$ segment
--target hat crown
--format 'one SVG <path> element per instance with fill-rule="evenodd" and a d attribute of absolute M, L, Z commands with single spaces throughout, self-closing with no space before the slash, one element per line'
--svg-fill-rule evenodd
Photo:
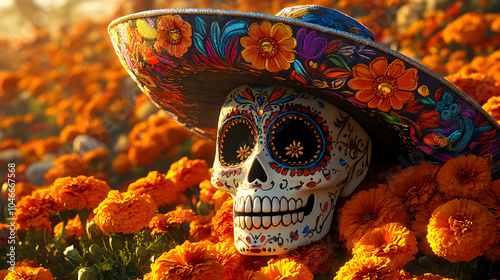
<path fill-rule="evenodd" d="M 370 40 L 374 40 L 374 35 L 368 28 L 355 19 L 337 10 L 318 5 L 300 5 L 282 9 L 277 15 L 278 16 L 300 20 L 310 23 L 316 24 L 330 28 L 347 32 Z"/>

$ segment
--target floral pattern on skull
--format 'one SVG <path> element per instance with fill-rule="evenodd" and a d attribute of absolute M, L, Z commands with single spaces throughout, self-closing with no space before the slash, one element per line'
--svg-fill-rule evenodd
<path fill-rule="evenodd" d="M 318 240 L 325 236 L 330 227 L 338 195 L 348 196 L 357 186 L 365 176 L 370 161 L 371 149 L 370 138 L 358 123 L 345 112 L 331 104 L 309 94 L 289 88 L 267 85 L 242 85 L 229 93 L 221 110 L 218 127 L 217 152 L 212 175 L 212 182 L 216 188 L 229 192 L 234 198 L 233 211 L 235 246 L 244 255 L 272 255 L 285 253 Z"/>

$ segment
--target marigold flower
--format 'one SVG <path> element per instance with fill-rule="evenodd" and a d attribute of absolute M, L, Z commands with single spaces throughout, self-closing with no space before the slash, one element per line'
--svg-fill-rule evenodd
<path fill-rule="evenodd" d="M 58 137 L 52 136 L 41 140 L 36 146 L 35 151 L 36 155 L 41 158 L 44 155 L 52 153 L 56 153 L 58 151 L 62 148 L 62 144 L 59 139 Z"/>
<path fill-rule="evenodd" d="M 499 94 L 500 90 L 500 82 L 498 82 L 493 78 L 482 73 L 473 73 L 469 74 L 458 73 L 444 77 L 456 86 L 463 91 L 481 105 L 482 105 L 490 98 Z"/>
<path fill-rule="evenodd" d="M 52 274 L 49 270 L 42 267 L 35 267 L 37 268 L 26 266 L 19 266 L 21 267 L 16 267 L 14 271 L 9 272 L 4 279 L 5 280 L 23 280 L 27 279 L 46 280 L 51 280 L 55 279 Z"/>
<path fill-rule="evenodd" d="M 70 176 L 74 177 L 80 175 L 89 175 L 91 170 L 87 163 L 83 160 L 82 156 L 77 153 L 73 153 L 69 154 L 65 154 L 58 157 L 54 162 L 54 167 L 47 172 L 44 176 L 46 182 L 50 183 L 54 182 L 57 178 Z"/>
<path fill-rule="evenodd" d="M 105 159 L 109 157 L 110 156 L 110 152 L 106 149 L 102 148 L 98 148 L 87 152 L 83 155 L 83 160 L 84 160 L 89 163 L 95 160 L 101 159 Z"/>
<path fill-rule="evenodd" d="M 243 273 L 243 269 L 241 265 L 242 260 L 242 256 L 234 246 L 232 238 L 217 243 L 213 245 L 208 245 L 207 250 L 211 256 L 219 261 L 223 265 L 224 269 L 224 279 L 227 280 L 236 279 L 240 278 L 236 277 Z"/>
<path fill-rule="evenodd" d="M 9 138 L 1 141 L 0 142 L 0 150 L 14 149 L 18 149 L 23 145 L 21 141 L 18 139 L 13 139 Z"/>
<path fill-rule="evenodd" d="M 26 181 L 17 181 L 15 185 L 15 199 L 18 200 L 27 195 L 29 195 L 34 191 L 40 188 L 41 187 L 37 185 Z M 4 192 L 4 196 L 7 200 L 9 194 L 7 193 L 9 192 Z"/>
<path fill-rule="evenodd" d="M 361 257 L 364 255 L 374 255 L 378 257 L 387 257 L 396 268 L 400 268 L 410 261 L 414 259 L 414 255 L 418 252 L 417 243 L 414 233 L 405 227 L 398 223 L 388 223 L 381 227 L 374 229 L 367 233 L 358 241 L 354 244 L 353 253 L 354 257 Z"/>
<path fill-rule="evenodd" d="M 94 221 L 100 228 L 104 234 L 108 234 L 109 232 L 132 233 L 140 230 L 149 224 L 150 219 L 156 210 L 156 206 L 150 196 L 144 194 L 140 195 L 134 192 L 129 192 L 121 193 L 116 190 L 109 191 L 107 196 L 93 211 L 95 214 Z"/>
<path fill-rule="evenodd" d="M 191 147 L 190 152 L 193 158 L 205 160 L 208 163 L 213 163 L 215 156 L 216 145 L 214 141 L 213 140 L 205 139 L 197 139 L 193 144 Z"/>
<path fill-rule="evenodd" d="M 440 166 L 424 161 L 422 164 L 405 168 L 400 172 L 388 178 L 388 190 L 395 194 L 402 199 L 408 211 L 413 212 L 418 211 L 424 208 L 427 202 L 437 189 L 437 184 L 435 180 L 435 176 Z"/>
<path fill-rule="evenodd" d="M 104 200 L 111 189 L 105 181 L 99 180 L 90 175 L 90 177 L 84 176 L 78 176 L 76 177 L 65 177 L 56 179 L 53 184 L 53 195 L 55 200 L 63 209 L 68 210 L 72 209 L 79 210 L 86 208 L 89 209 L 95 208 L 100 202 Z"/>
<path fill-rule="evenodd" d="M 213 195 L 214 195 L 217 190 L 211 183 L 211 181 L 207 179 L 203 181 L 199 184 L 200 192 L 199 200 L 206 203 L 211 203 Z"/>
<path fill-rule="evenodd" d="M 392 265 L 387 258 L 382 258 L 374 256 L 366 256 L 362 257 L 355 257 L 350 260 L 341 267 L 334 278 L 334 280 L 341 279 L 351 280 L 362 279 L 375 279 L 394 280 L 398 279 L 399 275 L 399 270 Z"/>
<path fill-rule="evenodd" d="M 220 241 L 227 240 L 234 240 L 233 215 L 233 200 L 231 199 L 224 202 L 221 207 L 216 213 L 212 220 L 213 229 L 212 234 L 215 237 Z"/>
<path fill-rule="evenodd" d="M 190 209 L 184 209 L 180 207 L 177 207 L 176 210 L 171 211 L 165 214 L 157 214 L 150 220 L 149 225 L 151 229 L 151 235 L 153 236 L 157 234 L 162 232 L 166 233 L 170 227 L 175 227 L 179 226 L 184 223 L 189 223 L 193 218 L 196 214 Z"/>
<path fill-rule="evenodd" d="M 146 139 L 142 139 L 135 142 L 133 142 L 128 151 L 128 157 L 130 161 L 133 165 L 141 166 L 145 166 L 150 165 L 156 161 L 160 155 L 161 151 L 161 147 L 157 143 L 153 141 L 149 141 Z"/>
<path fill-rule="evenodd" d="M 260 272 L 269 280 L 275 279 L 290 280 L 312 280 L 314 276 L 307 268 L 306 266 L 292 259 L 285 258 L 275 261 L 270 261 L 267 266 L 261 268 Z"/>
<path fill-rule="evenodd" d="M 193 186 L 200 184 L 203 180 L 210 179 L 210 174 L 206 162 L 203 160 L 190 160 L 186 157 L 183 157 L 176 162 L 171 165 L 166 177 L 171 179 L 176 185 L 179 190 L 182 191 L 193 188 Z"/>
<path fill-rule="evenodd" d="M 127 190 L 131 192 L 135 192 L 141 195 L 146 194 L 150 195 L 155 202 L 158 207 L 173 203 L 177 200 L 179 191 L 175 183 L 169 178 L 157 171 L 150 171 L 147 176 L 139 179 L 129 185 Z"/>
<path fill-rule="evenodd" d="M 299 263 L 305 265 L 310 272 L 314 275 L 324 273 L 328 271 L 335 260 L 333 256 L 333 252 L 323 245 L 318 243 L 314 243 L 304 247 L 299 247 L 287 254 L 280 255 L 275 261 L 285 258 L 292 259 Z"/>
<path fill-rule="evenodd" d="M 474 201 L 463 199 L 455 199 L 436 208 L 432 214 L 428 226 L 427 239 L 432 249 L 438 256 L 446 258 L 449 262 L 465 261 L 469 261 L 482 254 L 489 249 L 494 241 L 494 234 L 496 230 L 494 215 L 484 206 Z"/>
<path fill-rule="evenodd" d="M 482 105 L 483 109 L 487 112 L 498 122 L 500 122 L 500 96 L 494 96 L 490 98 L 489 98 L 486 103 Z"/>
<path fill-rule="evenodd" d="M 474 46 L 479 46 L 486 36 L 486 32 L 489 26 L 488 22 L 481 11 L 472 12 L 466 13 L 459 17 L 455 20 L 451 22 L 444 28 L 443 33 L 443 38 L 445 42 L 449 44 L 453 42 L 461 44 L 469 45 Z"/>
<path fill-rule="evenodd" d="M 453 280 L 450 278 L 446 278 L 439 275 L 435 275 L 430 273 L 426 273 L 421 275 L 416 276 L 413 278 L 411 279 L 420 280 Z"/>
<path fill-rule="evenodd" d="M 369 108 L 377 108 L 381 111 L 387 112 L 392 108 L 396 110 L 402 109 L 403 105 L 411 100 L 414 97 L 412 91 L 416 89 L 418 84 L 418 72 L 416 68 L 405 69 L 404 62 L 398 59 L 394 60 L 388 67 L 386 57 L 380 57 L 373 60 L 369 66 L 361 63 L 352 68 L 354 77 L 348 83 L 350 88 L 357 91 L 355 96 L 357 100 L 367 104 Z"/>
<path fill-rule="evenodd" d="M 295 59 L 295 55 L 294 48 L 296 47 L 297 43 L 293 35 L 292 29 L 288 26 L 282 23 L 278 23 L 272 24 L 268 21 L 263 21 L 260 25 L 257 23 L 253 23 L 248 30 L 248 35 L 240 39 L 241 45 L 245 48 L 242 52 L 242 55 L 246 62 L 251 63 L 252 67 L 256 69 L 263 70 L 265 69 L 270 72 L 276 72 L 289 69 L 291 64 Z"/>
<path fill-rule="evenodd" d="M 155 43 L 155 47 L 158 52 L 161 53 L 161 48 L 165 49 L 170 55 L 177 57 L 182 57 L 188 50 L 192 43 L 191 35 L 192 37 L 191 25 L 183 20 L 179 15 L 167 15 L 157 18 L 158 37 L 158 41 Z"/>
<path fill-rule="evenodd" d="M 186 279 L 199 280 L 219 280 L 223 278 L 224 272 L 224 267 L 218 260 L 211 255 L 207 249 L 208 243 L 206 242 L 192 243 L 187 241 L 180 245 L 177 246 L 173 249 L 164 253 L 151 264 L 151 272 L 145 275 L 144 280 L 166 280 L 182 280 Z"/>
<path fill-rule="evenodd" d="M 68 222 L 65 228 L 66 230 L 66 234 L 65 239 L 71 238 L 71 237 L 75 239 L 75 240 L 81 237 L 85 236 L 84 230 L 79 217 L 78 215 L 75 216 L 77 217 L 68 219 Z M 59 222 L 54 228 L 54 236 L 59 236 L 62 230 L 63 226 L 63 222 Z"/>
<path fill-rule="evenodd" d="M 121 175 L 128 174 L 132 169 L 132 164 L 128 157 L 127 153 L 119 153 L 119 154 L 115 156 L 112 163 L 112 167 L 114 172 Z"/>
<path fill-rule="evenodd" d="M 438 193 L 436 193 L 427 204 L 424 208 L 414 214 L 414 218 L 409 224 L 410 228 L 414 231 L 415 237 L 419 240 L 418 247 L 423 253 L 430 256 L 434 256 L 435 254 L 432 250 L 426 238 L 427 234 L 427 225 L 429 224 L 429 220 L 434 210 L 439 206 L 445 202 L 441 195 Z"/>
<path fill-rule="evenodd" d="M 195 241 L 208 240 L 217 242 L 217 240 L 213 240 L 214 238 L 211 233 L 213 228 L 212 223 L 212 216 L 211 215 L 205 216 L 198 215 L 194 217 L 189 226 L 190 228 L 190 240 Z"/>
<path fill-rule="evenodd" d="M 398 222 L 405 225 L 407 218 L 405 208 L 400 198 L 389 192 L 380 188 L 373 188 L 367 190 L 361 191 L 352 196 L 339 211 L 339 225 L 340 239 L 346 242 L 346 247 L 351 250 L 355 242 L 372 229 L 382 226 L 387 223 L 394 222 Z"/>
<path fill-rule="evenodd" d="M 464 155 L 448 160 L 442 167 L 436 176 L 436 180 L 438 184 L 438 189 L 447 196 L 466 198 L 470 199 L 475 198 L 482 198 L 488 193 L 491 180 L 491 172 L 489 166 L 488 158 L 479 157 L 471 154 L 472 155 Z"/>
<path fill-rule="evenodd" d="M 52 231 L 51 226 L 50 217 L 55 214 L 60 210 L 61 210 L 59 204 L 54 200 L 52 188 L 45 188 L 34 191 L 31 195 L 25 196 L 16 204 L 16 229 L 25 231 L 26 230 L 34 229 L 39 230 L 47 229 L 48 233 Z"/>

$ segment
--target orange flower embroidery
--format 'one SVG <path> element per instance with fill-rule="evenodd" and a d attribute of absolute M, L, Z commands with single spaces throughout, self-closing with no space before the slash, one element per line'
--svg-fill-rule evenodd
<path fill-rule="evenodd" d="M 418 252 L 417 243 L 414 233 L 405 227 L 398 223 L 389 223 L 381 227 L 377 228 L 364 235 L 359 241 L 354 244 L 353 253 L 354 257 L 361 257 L 366 254 L 370 255 L 374 255 L 378 257 L 387 257 L 396 268 L 400 268 L 410 261 L 414 259 L 414 255 Z"/>
<path fill-rule="evenodd" d="M 169 54 L 176 57 L 180 57 L 187 52 L 192 43 L 192 38 L 191 40 L 192 33 L 191 26 L 189 23 L 182 20 L 181 16 L 177 15 L 166 15 L 158 18 L 157 22 L 158 34 L 158 40 L 155 44 L 155 47 L 158 52 L 161 52 L 161 48 L 165 49 Z"/>
<path fill-rule="evenodd" d="M 293 33 L 290 27 L 282 23 L 277 23 L 273 25 L 268 21 L 263 21 L 260 26 L 256 23 L 253 23 L 248 30 L 248 36 L 241 38 L 240 42 L 245 49 L 242 52 L 242 56 L 247 62 L 251 63 L 253 68 L 261 70 L 265 69 L 271 72 L 276 72 L 289 69 L 291 64 L 295 59 L 295 53 L 294 49 L 297 44 L 295 38 L 292 37 Z"/>
<path fill-rule="evenodd" d="M 405 69 L 403 61 L 396 59 L 388 66 L 386 57 L 380 57 L 373 60 L 369 66 L 363 64 L 359 64 L 353 67 L 353 77 L 348 83 L 350 88 L 357 91 L 355 96 L 357 100 L 367 104 L 369 108 L 378 108 L 380 111 L 387 112 L 392 108 L 396 110 L 400 110 L 404 104 L 410 101 L 413 97 L 412 91 L 416 89 L 418 84 L 418 72 L 416 68 Z"/>
<path fill-rule="evenodd" d="M 469 198 L 467 199 L 478 198 L 482 198 L 489 192 L 491 180 L 491 172 L 489 166 L 488 160 L 489 159 L 472 155 L 463 155 L 456 158 L 452 158 L 445 163 L 437 175 L 436 180 L 438 184 L 438 189 L 446 195 L 454 197 Z"/>
<path fill-rule="evenodd" d="M 496 228 L 494 216 L 486 207 L 475 201 L 463 199 L 455 199 L 440 206 L 433 212 L 428 225 L 427 239 L 432 249 L 438 256 L 446 258 L 449 262 L 465 261 L 469 261 L 482 254 L 490 248 L 495 239 Z"/>

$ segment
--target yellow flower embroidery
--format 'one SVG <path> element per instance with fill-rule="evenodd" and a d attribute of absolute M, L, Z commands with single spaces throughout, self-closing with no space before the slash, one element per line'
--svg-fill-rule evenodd
<path fill-rule="evenodd" d="M 249 155 L 250 154 L 249 150 L 250 148 L 249 146 L 245 144 L 244 146 L 240 147 L 238 151 L 236 152 L 238 153 L 237 158 L 241 160 L 242 161 L 246 159 Z"/>
<path fill-rule="evenodd" d="M 302 152 L 303 148 L 304 147 L 300 146 L 301 142 L 297 142 L 297 144 L 294 140 L 293 143 L 289 145 L 291 146 L 284 148 L 287 150 L 286 155 L 291 155 L 292 158 L 295 157 L 297 158 L 304 153 Z"/>

